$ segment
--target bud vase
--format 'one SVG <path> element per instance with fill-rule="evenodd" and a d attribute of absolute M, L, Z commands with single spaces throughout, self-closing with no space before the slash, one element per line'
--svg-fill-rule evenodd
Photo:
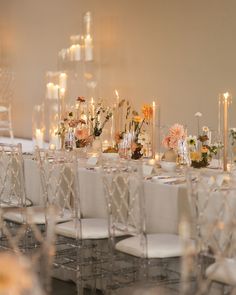
<path fill-rule="evenodd" d="M 92 145 L 91 149 L 92 153 L 101 154 L 102 152 L 102 141 L 100 136 L 95 136 L 93 142 L 92 141 Z"/>

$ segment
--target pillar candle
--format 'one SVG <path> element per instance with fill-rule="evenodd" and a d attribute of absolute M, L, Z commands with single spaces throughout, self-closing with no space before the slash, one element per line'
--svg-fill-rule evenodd
<path fill-rule="evenodd" d="M 36 144 L 39 148 L 43 148 L 43 133 L 41 129 L 36 129 L 35 132 L 35 140 Z"/>
<path fill-rule="evenodd" d="M 53 90 L 53 97 L 51 98 L 58 99 L 59 97 L 59 85 L 54 85 Z"/>
<path fill-rule="evenodd" d="M 87 35 L 86 36 L 84 40 L 85 44 L 85 61 L 89 61 L 93 60 L 93 51 L 92 38 L 89 34 Z"/>
<path fill-rule="evenodd" d="M 47 90 L 46 92 L 46 96 L 48 99 L 52 99 L 53 97 L 54 84 L 50 82 L 50 84 L 49 82 L 46 86 Z"/>
<path fill-rule="evenodd" d="M 59 84 L 60 90 L 62 88 L 66 89 L 67 85 L 67 74 L 65 73 L 61 73 L 59 76 Z"/>

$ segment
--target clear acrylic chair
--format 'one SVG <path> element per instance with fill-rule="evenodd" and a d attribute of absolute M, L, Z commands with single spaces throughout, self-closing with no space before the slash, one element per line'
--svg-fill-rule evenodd
<path fill-rule="evenodd" d="M 231 294 L 236 292 L 236 212 L 236 178 L 234 174 L 219 172 L 211 172 L 205 171 L 201 172 L 194 170 L 188 170 L 188 190 L 189 200 L 191 205 L 196 247 L 186 244 L 186 249 L 183 261 L 183 277 L 182 294 L 215 294 L 220 289 L 224 295 L 225 290 Z"/>
<path fill-rule="evenodd" d="M 17 226 L 12 227 L 10 223 L 5 221 L 5 215 L 10 211 L 11 212 L 19 208 L 0 208 L 0 253 L 14 253 L 16 259 L 20 260 L 25 259 L 30 263 L 30 270 L 36 274 L 40 284 L 40 289 L 44 290 L 43 294 L 50 294 L 51 286 L 51 276 L 52 262 L 54 257 L 55 233 L 55 210 L 52 206 L 45 209 L 46 222 L 46 226 L 42 229 L 39 225 L 34 223 L 33 215 L 37 213 L 35 207 L 25 208 L 21 208 L 22 215 L 24 216 L 24 222 L 23 222 Z M 12 269 L 13 273 L 16 270 Z M 20 272 L 18 275 L 21 276 Z"/>
<path fill-rule="evenodd" d="M 13 96 L 14 88 L 15 76 L 13 72 L 9 69 L 4 68 L 0 68 L 0 131 L 4 131 L 3 132 L 7 131 L 12 139 L 13 139 L 13 129 L 12 125 L 11 108 L 11 104 Z"/>
<path fill-rule="evenodd" d="M 100 280 L 102 275 L 101 268 L 102 261 L 104 258 L 98 251 L 98 244 L 108 238 L 108 224 L 106 219 L 98 218 L 82 218 L 80 202 L 80 197 L 78 191 L 78 174 L 77 176 L 78 167 L 76 153 L 72 151 L 61 151 L 39 150 L 38 153 L 40 161 L 40 167 L 41 181 L 45 197 L 46 204 L 54 204 L 58 209 L 61 218 L 66 217 L 67 220 L 60 222 L 56 225 L 57 241 L 57 247 L 56 256 L 54 264 L 55 268 L 65 270 L 77 284 L 77 288 L 78 294 L 83 294 L 85 288 L 89 288 L 95 294 L 96 284 Z"/>
<path fill-rule="evenodd" d="M 176 264 L 182 254 L 182 245 L 178 235 L 170 234 L 148 234 L 146 227 L 145 196 L 144 198 L 143 190 L 142 163 L 138 161 L 120 161 L 104 162 L 103 167 L 103 177 L 105 194 L 107 199 L 109 218 L 110 252 L 111 254 L 108 271 L 107 288 L 109 294 L 113 290 L 131 285 L 138 282 L 145 284 L 164 284 L 179 281 L 179 273 L 176 272 Z M 121 232 L 126 238 L 117 238 L 117 231 Z"/>
<path fill-rule="evenodd" d="M 24 169 L 22 152 L 22 148 L 21 144 L 14 145 L 8 144 L 4 144 L 0 143 L 0 207 L 25 207 L 26 205 L 30 205 L 30 201 L 26 199 L 24 180 Z"/>

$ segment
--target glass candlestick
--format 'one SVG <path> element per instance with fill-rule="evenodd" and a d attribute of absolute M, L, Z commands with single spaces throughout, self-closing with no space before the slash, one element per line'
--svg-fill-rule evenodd
<path fill-rule="evenodd" d="M 223 137 L 222 139 L 223 143 L 223 170 L 227 172 L 228 155 L 228 151 L 229 145 L 228 147 L 229 127 L 229 106 L 232 102 L 232 95 L 228 92 L 222 93 L 224 94 L 219 95 L 218 104 L 219 109 L 218 112 L 218 129 L 219 137 L 222 133 Z"/>

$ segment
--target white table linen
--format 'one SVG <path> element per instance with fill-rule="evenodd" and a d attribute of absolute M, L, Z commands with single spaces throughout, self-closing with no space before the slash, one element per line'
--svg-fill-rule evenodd
<path fill-rule="evenodd" d="M 189 219 L 190 211 L 187 194 L 186 184 L 176 185 L 165 184 L 155 180 L 144 180 L 144 186 L 145 202 L 147 222 L 147 231 L 150 233 L 178 233 L 178 228 L 182 215 Z M 78 171 L 80 187 L 81 209 L 84 218 L 103 218 L 107 216 L 106 202 L 103 190 L 103 185 L 101 168 L 89 169 L 79 166 Z M 27 197 L 31 199 L 33 203 L 39 205 L 43 204 L 43 196 L 40 181 L 39 169 L 36 162 L 26 156 L 24 163 L 25 163 L 25 169 L 26 189 Z"/>

